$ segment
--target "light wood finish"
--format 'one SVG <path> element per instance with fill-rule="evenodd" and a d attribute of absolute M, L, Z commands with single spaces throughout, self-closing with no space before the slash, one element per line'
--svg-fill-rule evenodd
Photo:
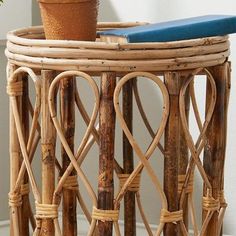
<path fill-rule="evenodd" d="M 60 194 L 67 179 L 71 172 L 75 169 L 78 175 L 85 187 L 94 207 L 97 207 L 97 198 L 95 193 L 85 174 L 80 167 L 84 158 L 84 151 L 86 154 L 86 146 L 90 136 L 92 133 L 98 112 L 99 104 L 99 94 L 97 86 L 93 79 L 87 74 L 82 72 L 76 71 L 67 71 L 59 74 L 53 81 L 50 87 L 49 94 L 49 107 L 52 119 L 55 127 L 57 131 L 58 136 L 71 162 L 60 179 L 54 191 L 53 204 L 58 205 L 61 199 Z M 72 79 L 75 75 L 82 78 L 88 82 L 92 90 L 95 97 L 95 102 L 92 114 L 90 119 L 88 123 L 88 127 L 80 144 L 78 149 L 74 155 L 65 137 L 56 112 L 56 108 L 54 102 L 54 97 L 56 93 L 58 84 L 65 78 Z M 90 219 L 91 223 L 88 235 L 92 236 L 96 229 L 96 219 Z M 61 232 L 58 220 L 58 218 L 54 218 L 54 223 L 56 230 L 56 234 L 61 235 Z M 80 196 L 78 192 L 77 196 L 80 200 L 79 199 L 80 204 L 81 202 Z M 86 212 L 86 217 L 90 218 L 88 212 Z M 85 206 L 81 207 L 86 211 Z"/>
<path fill-rule="evenodd" d="M 14 190 L 16 183 L 19 171 L 20 165 L 21 155 L 19 143 L 16 128 L 13 111 L 13 109 L 10 105 L 10 167 L 11 165 L 10 174 L 10 192 L 12 193 Z M 19 221 L 20 211 L 19 207 L 15 206 L 11 206 L 10 211 L 10 235 L 13 236 L 20 236 L 19 227 L 20 229 Z M 9 77 L 10 75 L 11 77 L 16 68 L 15 66 L 10 64 L 8 68 Z M 18 97 L 18 108 L 20 111 L 20 100 Z"/>
<path fill-rule="evenodd" d="M 214 213 L 219 210 L 219 200 L 212 195 L 213 191 L 212 186 L 205 171 L 204 170 L 199 156 L 203 149 L 207 145 L 206 138 L 206 132 L 209 126 L 209 122 L 211 121 L 216 102 L 216 88 L 215 81 L 212 75 L 208 70 L 204 69 L 207 76 L 210 94 L 209 92 L 208 97 L 208 105 L 207 109 L 206 116 L 204 123 L 201 122 L 196 104 L 193 98 L 193 105 L 197 122 L 200 132 L 200 134 L 195 145 L 192 139 L 191 135 L 188 130 L 186 117 L 185 110 L 185 103 L 184 98 L 186 91 L 187 87 L 193 82 L 194 76 L 202 69 L 199 69 L 192 73 L 183 85 L 181 89 L 180 96 L 180 113 L 183 129 L 185 134 L 185 138 L 191 153 L 191 156 L 185 181 L 181 194 L 180 202 L 180 206 L 182 207 L 187 185 L 194 170 L 194 166 L 196 165 L 203 179 L 204 183 L 206 187 L 206 194 L 202 201 L 203 208 L 206 212 L 206 216 L 203 222 L 202 227 L 200 231 L 200 235 L 205 235 L 206 230 L 211 226 L 210 222 Z M 195 236 L 199 233 L 195 231 Z"/>
<path fill-rule="evenodd" d="M 163 43 L 143 43 L 111 42 L 105 37 L 97 38 L 96 42 L 62 41 L 45 40 L 42 27 L 32 27 L 9 32 L 6 54 L 9 60 L 8 69 L 8 83 L 7 90 L 10 97 L 10 132 L 11 184 L 9 196 L 9 204 L 11 208 L 11 236 L 28 235 L 28 218 L 34 228 L 34 236 L 49 235 L 76 235 L 76 198 L 90 225 L 88 236 L 112 235 L 112 224 L 116 236 L 121 236 L 118 222 L 121 202 L 125 198 L 125 235 L 135 236 L 135 206 L 139 210 L 149 236 L 164 234 L 168 236 L 181 235 L 187 236 L 188 224 L 193 224 L 194 236 L 221 236 L 222 224 L 227 205 L 223 195 L 224 183 L 223 175 L 226 141 L 227 113 L 230 83 L 230 64 L 226 62 L 229 55 L 229 45 L 228 36 L 223 36 Z M 151 126 L 139 95 L 138 81 L 143 78 L 153 81 L 161 93 L 163 106 L 160 125 L 156 132 Z M 142 204 L 140 191 L 142 172 L 145 168 L 161 203 L 161 212 L 159 226 L 156 232 L 152 232 Z M 132 92 L 142 119 L 152 140 L 146 152 L 142 151 L 132 134 Z M 98 185 L 98 199 L 87 177 L 86 171 L 82 169 L 82 165 L 90 149 L 96 142 L 100 148 L 100 156 Z M 203 213 L 203 222 L 201 228 L 197 227 L 195 210 L 193 202 L 193 187 L 195 170 L 199 172 L 204 183 L 204 196 L 202 201 Z M 200 120 L 200 113 L 196 99 L 197 93 L 194 89 L 194 83 L 198 74 L 207 76 L 207 96 L 205 121 Z M 84 106 L 75 82 L 79 77 L 88 82 L 94 96 L 94 107 L 90 118 Z M 31 165 L 38 143 L 42 135 L 42 173 L 43 183 L 42 196 L 38 188 Z M 115 118 L 116 115 L 123 131 L 124 147 L 124 169 L 120 165 L 114 154 Z M 165 157 L 164 190 L 149 161 L 156 147 Z M 76 106 L 86 125 L 87 129 L 77 150 L 74 149 L 75 110 Z M 194 143 L 188 123 L 189 103 L 190 99 L 200 135 Z M 138 25 L 141 23 L 98 23 L 97 31 Z M 35 105 L 32 105 L 27 93 L 27 77 L 32 79 L 36 89 Z M 36 214 L 34 218 L 30 205 L 27 208 L 28 188 L 26 175 L 29 180 L 36 206 Z M 56 134 L 62 145 L 63 164 L 59 162 L 55 156 L 55 144 Z M 92 203 L 92 210 L 87 207 L 81 194 L 78 182 L 83 184 Z M 62 195 L 64 204 L 63 229 L 61 229 L 58 218 L 58 209 L 62 201 Z M 120 188 L 114 197 L 113 172 L 115 172 L 120 182 Z M 91 76 L 100 76 L 101 88 L 100 95 L 97 85 Z M 61 101 L 58 113 L 55 99 L 59 91 Z M 133 167 L 133 150 L 140 161 Z M 165 147 L 159 142 L 165 130 Z M 55 169 L 59 172 L 60 179 L 55 183 Z M 199 156 L 205 148 L 204 164 Z M 121 91 L 123 91 L 123 106 L 119 104 Z M 38 121 L 42 105 L 42 126 Z M 99 124 L 95 125 L 98 112 L 100 119 Z M 218 149 L 218 142 L 222 148 L 221 152 L 213 151 Z M 117 85 L 115 77 L 121 77 Z M 30 113 L 32 122 L 27 121 Z M 164 83 L 158 76 L 164 76 Z M 192 219 L 188 223 L 188 213 Z"/>
<path fill-rule="evenodd" d="M 161 187 L 160 183 L 151 166 L 148 160 L 152 154 L 156 147 L 164 131 L 168 117 L 169 111 L 169 99 L 167 90 L 164 84 L 159 78 L 152 74 L 145 72 L 141 72 L 137 73 L 133 72 L 128 74 L 121 79 L 117 85 L 114 95 L 114 102 L 116 114 L 121 126 L 129 141 L 141 162 L 136 167 L 127 180 L 119 192 L 115 200 L 115 209 L 119 209 L 120 201 L 128 189 L 128 187 L 134 179 L 140 172 L 145 167 L 149 176 L 157 192 L 160 196 L 162 205 L 161 220 L 155 235 L 160 236 L 166 223 L 175 221 L 180 222 L 181 228 L 183 235 L 187 235 L 187 232 L 184 226 L 182 216 L 182 211 L 168 212 L 168 205 L 166 197 Z M 125 83 L 136 77 L 143 77 L 152 80 L 160 88 L 163 98 L 163 111 L 160 126 L 157 132 L 148 149 L 144 155 L 128 128 L 120 109 L 119 104 L 119 96 L 121 89 Z"/>
<path fill-rule="evenodd" d="M 229 44 L 227 36 L 215 37 L 204 39 L 199 39 L 179 41 L 175 42 L 143 43 L 109 43 L 107 38 L 101 40 L 108 42 L 103 42 L 99 39 L 95 42 L 63 41 L 42 40 L 37 40 L 37 34 L 42 35 L 42 28 L 38 27 L 29 28 L 13 31 L 8 34 L 8 41 L 6 54 L 10 61 L 18 65 L 24 64 L 34 68 L 42 68 L 61 70 L 105 71 L 159 71 L 174 70 L 191 69 L 201 67 L 207 67 L 222 63 L 225 61 L 229 54 Z M 25 36 L 29 37 L 32 33 L 36 38 L 27 39 Z M 119 27 L 119 24 L 110 24 L 114 28 Z"/>
<path fill-rule="evenodd" d="M 40 109 L 40 94 L 41 84 L 38 78 L 31 69 L 22 67 L 15 70 L 10 76 L 8 80 L 8 85 L 7 89 L 10 96 L 10 103 L 15 124 L 16 130 L 15 138 L 16 136 L 19 141 L 19 148 L 18 153 L 22 154 L 23 160 L 20 170 L 15 173 L 18 173 L 14 187 L 9 195 L 10 199 L 10 205 L 14 210 L 14 207 L 18 207 L 21 205 L 21 201 L 18 201 L 21 199 L 20 192 L 20 188 L 23 181 L 26 169 L 29 177 L 29 181 L 32 187 L 32 191 L 35 199 L 37 202 L 41 203 L 41 197 L 35 179 L 30 163 L 32 159 L 32 156 L 35 150 L 35 143 L 34 141 L 36 132 L 37 124 L 37 120 L 39 115 Z M 20 115 L 19 109 L 19 105 L 17 104 L 18 96 L 21 96 L 23 92 L 23 85 L 18 77 L 27 74 L 28 74 L 32 79 L 35 85 L 36 91 L 36 95 L 35 106 L 33 110 L 33 117 L 32 122 L 29 133 L 29 138 L 27 142 L 25 141 L 23 128 Z M 19 218 L 18 218 L 13 225 L 13 229 L 14 235 L 20 235 Z M 39 218 L 37 221 L 37 228 L 35 231 L 35 235 L 38 235 L 39 229 L 41 226 Z M 18 212 L 16 208 L 15 210 L 16 214 Z M 36 142 L 37 144 L 37 137 Z"/>

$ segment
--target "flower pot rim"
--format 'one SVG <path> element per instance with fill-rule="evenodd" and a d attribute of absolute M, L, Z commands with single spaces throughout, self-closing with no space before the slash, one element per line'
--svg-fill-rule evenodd
<path fill-rule="evenodd" d="M 40 3 L 57 4 L 60 3 L 62 4 L 67 3 L 81 3 L 86 2 L 93 1 L 95 0 L 36 0 Z"/>

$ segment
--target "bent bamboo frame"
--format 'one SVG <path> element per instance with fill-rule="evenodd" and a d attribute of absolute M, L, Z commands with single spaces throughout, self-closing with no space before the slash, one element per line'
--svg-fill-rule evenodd
<path fill-rule="evenodd" d="M 12 218 L 14 222 L 13 229 L 14 235 L 20 236 L 20 228 L 19 211 L 21 203 L 20 191 L 24 176 L 27 172 L 34 197 L 36 201 L 36 219 L 31 215 L 30 219 L 36 236 L 40 234 L 42 219 L 47 218 L 53 219 L 56 235 L 62 235 L 57 216 L 57 212 L 61 199 L 61 194 L 63 187 L 74 168 L 85 186 L 88 194 L 92 201 L 96 214 L 102 213 L 97 211 L 97 197 L 82 168 L 82 164 L 88 152 L 94 143 L 99 143 L 99 128 L 95 124 L 100 101 L 98 87 L 92 78 L 81 70 L 90 73 L 99 74 L 105 71 L 121 72 L 126 75 L 116 85 L 114 96 L 114 105 L 117 117 L 130 144 L 139 158 L 139 162 L 120 189 L 114 201 L 114 211 L 105 213 L 113 214 L 119 211 L 121 201 L 129 188 L 141 172 L 145 168 L 161 200 L 163 210 L 161 222 L 155 234 L 160 235 L 165 224 L 176 220 L 172 218 L 174 213 L 181 215 L 186 192 L 195 169 L 198 169 L 207 188 L 207 194 L 204 198 L 203 204 L 207 211 L 206 217 L 200 230 L 196 226 L 196 218 L 193 203 L 192 194 L 187 195 L 193 221 L 195 236 L 203 236 L 215 211 L 219 211 L 219 229 L 222 224 L 226 206 L 223 195 L 213 199 L 212 186 L 200 160 L 200 154 L 206 145 L 206 131 L 214 110 L 217 93 L 214 79 L 207 67 L 214 66 L 224 63 L 229 55 L 229 45 L 228 36 L 224 36 L 164 43 L 111 43 L 101 42 L 99 38 L 94 42 L 62 41 L 44 40 L 44 35 L 42 27 L 32 27 L 13 31 L 8 34 L 8 40 L 6 54 L 9 60 L 15 67 L 22 66 L 9 74 L 8 85 L 12 115 L 12 130 L 19 141 L 18 154 L 22 155 L 23 161 L 17 172 L 17 177 L 11 185 L 10 200 Z M 179 105 L 180 109 L 180 116 L 187 145 L 191 153 L 184 182 L 182 187 L 179 205 L 180 212 L 168 212 L 168 203 L 166 197 L 149 161 L 152 154 L 157 147 L 164 153 L 164 149 L 159 141 L 163 134 L 169 113 L 169 95 L 164 84 L 154 73 L 163 74 L 167 71 L 181 71 L 188 75 L 187 80 L 183 82 L 180 93 Z M 40 139 L 40 126 L 38 120 L 40 114 L 41 98 L 41 80 L 35 73 L 43 69 L 50 69 L 64 72 L 60 73 L 53 81 L 50 87 L 48 100 L 51 116 L 61 142 L 71 162 L 63 175 L 59 180 L 56 186 L 51 204 L 43 205 L 40 192 L 37 185 L 31 165 L 37 145 Z M 91 117 L 87 113 L 77 89 L 75 89 L 75 102 L 87 126 L 87 129 L 76 153 L 71 150 L 63 133 L 58 119 L 54 102 L 54 97 L 57 93 L 58 85 L 63 78 L 75 76 L 80 77 L 89 83 L 95 98 L 93 110 Z M 119 96 L 124 84 L 133 79 L 134 96 L 143 121 L 152 139 L 150 146 L 144 154 L 126 125 L 119 103 Z M 161 91 L 163 98 L 163 110 L 161 123 L 159 128 L 155 134 L 148 120 L 140 98 L 137 83 L 138 77 L 143 77 L 154 82 Z M 21 91 L 19 77 L 23 75 L 29 75 L 35 84 L 36 92 L 36 98 L 34 108 L 29 99 L 28 103 L 29 111 L 32 117 L 28 141 L 25 141 L 21 116 L 21 109 L 17 101 Z M 211 90 L 211 94 L 208 104 L 205 121 L 201 121 L 195 95 L 193 81 L 196 74 L 206 74 Z M 194 113 L 200 134 L 195 144 L 189 130 L 185 109 L 185 95 L 188 88 L 189 88 Z M 90 225 L 88 235 L 97 235 L 97 220 L 89 210 L 84 202 L 78 187 L 72 186 L 81 207 Z M 135 194 L 138 208 L 149 235 L 154 235 L 149 226 L 141 201 L 140 192 L 136 190 Z M 140 24 L 138 23 L 101 23 L 97 26 L 99 31 L 114 28 L 127 27 Z M 118 177 L 124 171 L 115 158 L 114 163 L 114 169 Z M 183 236 L 188 234 L 182 218 L 178 222 Z M 116 235 L 121 236 L 117 217 L 114 222 Z M 55 159 L 55 165 L 59 172 L 62 168 L 57 159 Z M 19 91 L 10 91 L 15 86 L 19 86 Z M 51 211 L 49 215 L 45 213 L 45 209 Z"/>
<path fill-rule="evenodd" d="M 83 151 L 86 145 L 94 127 L 98 111 L 99 103 L 99 94 L 98 89 L 96 84 L 90 76 L 82 72 L 76 71 L 69 71 L 61 73 L 55 78 L 50 87 L 49 94 L 49 107 L 52 119 L 56 129 L 61 142 L 72 164 L 69 165 L 59 181 L 58 185 L 57 185 L 54 193 L 53 204 L 58 204 L 59 200 L 58 195 L 62 189 L 64 183 L 65 183 L 66 179 L 70 174 L 74 167 L 77 172 L 78 176 L 80 177 L 83 182 L 92 201 L 94 207 L 97 207 L 97 198 L 95 193 L 86 176 L 78 163 L 78 159 L 80 158 Z M 79 146 L 76 157 L 70 148 L 64 136 L 63 132 L 56 114 L 56 112 L 53 97 L 54 99 L 55 92 L 59 81 L 66 77 L 74 79 L 74 78 L 70 76 L 78 76 L 86 80 L 92 88 L 95 98 L 94 108 L 91 117 L 89 124 L 82 141 Z M 95 231 L 96 221 L 92 219 L 90 229 L 88 235 L 93 235 L 94 231 Z M 55 219 L 55 226 L 59 235 L 61 235 L 59 227 L 58 219 Z"/>
<path fill-rule="evenodd" d="M 32 27 L 9 32 L 7 37 L 8 39 L 6 54 L 9 60 L 16 65 L 20 65 L 25 64 L 32 68 L 45 69 L 67 70 L 98 71 L 154 71 L 178 70 L 212 66 L 222 63 L 226 60 L 229 55 L 229 42 L 227 36 L 212 37 L 200 39 L 186 40 L 174 42 L 140 43 L 113 43 L 101 42 L 98 37 L 97 42 L 87 42 L 37 39 L 38 37 L 42 38 L 43 32 L 42 27 Z M 110 25 L 111 28 L 127 27 L 131 24 L 100 23 L 100 27 L 106 29 Z"/>

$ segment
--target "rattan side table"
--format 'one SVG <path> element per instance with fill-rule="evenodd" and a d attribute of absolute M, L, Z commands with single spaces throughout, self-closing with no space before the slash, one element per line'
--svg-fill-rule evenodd
<path fill-rule="evenodd" d="M 118 222 L 120 210 L 120 203 L 125 197 L 125 235 L 135 235 L 135 200 L 147 230 L 147 235 L 160 235 L 163 231 L 165 236 L 188 235 L 188 213 L 191 212 L 194 234 L 212 236 L 220 235 L 226 204 L 223 193 L 224 187 L 223 179 L 226 141 L 227 111 L 230 87 L 229 41 L 227 36 L 222 36 L 163 43 L 114 43 L 100 42 L 54 41 L 44 40 L 43 27 L 32 27 L 9 32 L 6 53 L 8 60 L 8 84 L 7 91 L 10 97 L 10 140 L 11 184 L 9 196 L 9 204 L 11 208 L 11 236 L 29 236 L 29 220 L 34 230 L 34 235 L 76 235 L 77 230 L 76 219 L 76 200 L 80 205 L 90 225 L 87 235 L 112 235 L 112 226 L 114 222 L 115 235 L 121 235 Z M 152 129 L 143 108 L 136 83 L 141 77 L 153 81 L 162 94 L 163 104 L 161 123 L 157 132 Z M 160 222 L 156 232 L 152 232 L 145 215 L 145 210 L 142 206 L 139 194 L 141 173 L 145 168 L 155 189 L 161 200 Z M 140 148 L 132 134 L 132 111 L 133 97 L 137 103 L 138 108 L 148 131 L 153 139 L 145 154 Z M 100 146 L 99 159 L 98 194 L 91 186 L 81 165 L 91 147 L 95 142 Z M 203 226 L 198 230 L 192 196 L 195 168 L 199 171 L 204 182 L 203 211 Z M 195 96 L 194 83 L 195 75 L 205 75 L 207 80 L 206 112 L 205 121 L 201 121 Z M 79 92 L 76 88 L 76 82 L 78 78 L 86 80 L 90 86 L 94 101 L 93 113 L 90 118 L 84 107 Z M 120 124 L 124 133 L 124 157 L 129 157 L 124 160 L 124 167 L 120 166 L 114 156 L 115 116 Z M 148 160 L 156 148 L 160 149 L 164 156 L 164 187 L 162 187 Z M 76 106 L 88 127 L 78 150 L 74 151 L 75 113 Z M 31 165 L 40 139 L 42 154 L 42 190 L 38 186 Z M 188 126 L 188 120 L 190 101 L 199 127 L 200 134 L 195 144 L 192 138 Z M 93 204 L 93 209 L 88 209 L 81 197 L 77 179 L 84 185 Z M 126 23 L 99 23 L 98 30 L 131 26 L 136 24 Z M 35 85 L 35 105 L 30 101 L 28 89 L 28 79 L 32 79 Z M 56 136 L 63 145 L 62 156 L 62 164 L 55 156 Z M 117 196 L 114 195 L 113 171 L 120 179 L 120 189 Z M 63 230 L 61 230 L 58 218 L 58 209 L 63 195 Z M 34 199 L 36 212 L 34 218 L 29 200 L 29 184 L 31 187 Z M 133 167 L 133 150 L 139 158 L 139 164 Z M 93 76 L 100 76 L 100 91 L 94 80 Z M 123 108 L 119 107 L 119 97 L 123 89 Z M 59 112 L 56 108 L 56 97 L 59 92 L 60 102 Z M 94 124 L 99 114 L 99 128 Z M 159 142 L 165 133 L 164 146 Z M 56 171 L 58 171 L 60 178 L 55 182 Z M 200 160 L 200 155 L 204 150 L 204 159 Z M 164 76 L 164 82 L 158 77 Z"/>

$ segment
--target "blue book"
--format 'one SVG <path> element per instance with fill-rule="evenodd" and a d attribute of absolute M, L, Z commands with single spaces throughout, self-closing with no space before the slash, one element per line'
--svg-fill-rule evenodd
<path fill-rule="evenodd" d="M 172 21 L 165 22 L 132 27 L 122 29 L 110 30 L 102 32 L 100 34 L 102 38 L 110 36 L 115 37 L 122 38 L 126 41 L 130 43 L 151 42 L 162 42 L 183 40 L 215 36 L 221 36 L 229 34 L 236 32 L 236 16 L 224 15 L 208 15 L 204 16 L 196 17 Z"/>

